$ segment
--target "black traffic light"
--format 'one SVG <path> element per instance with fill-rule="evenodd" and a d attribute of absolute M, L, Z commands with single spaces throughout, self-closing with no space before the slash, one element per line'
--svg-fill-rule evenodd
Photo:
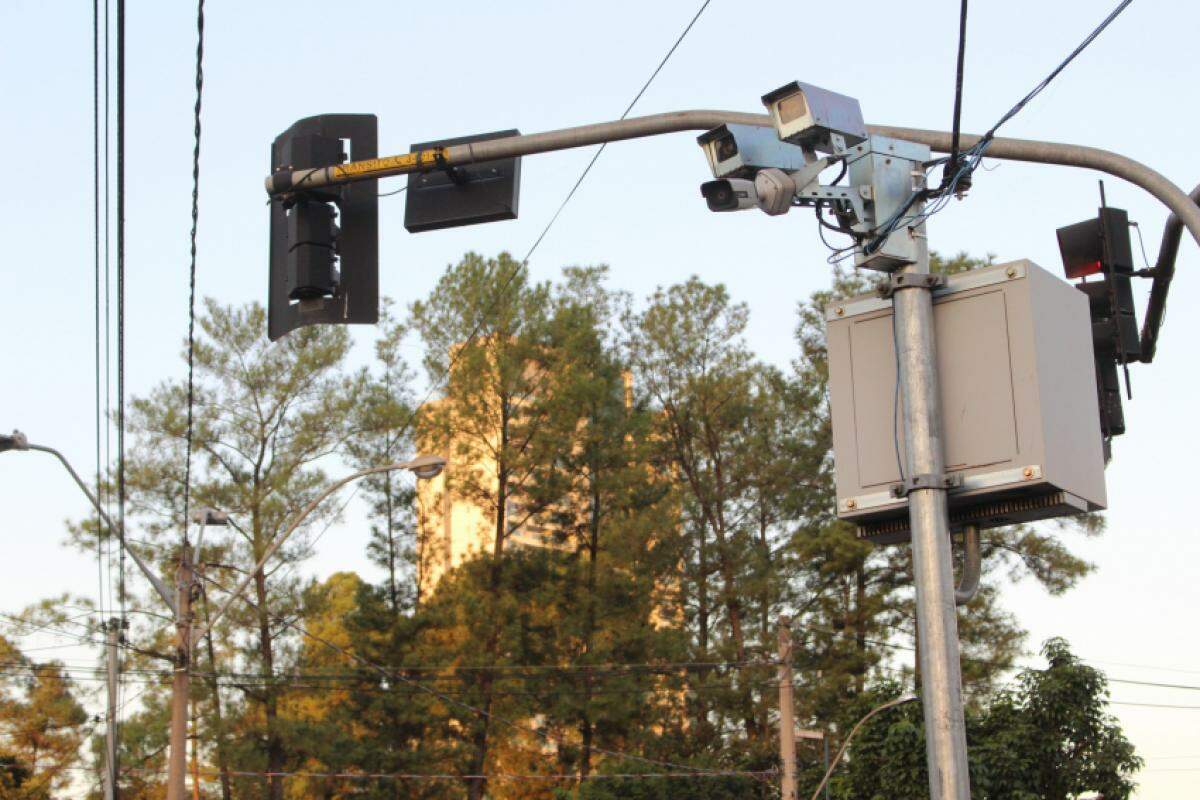
<path fill-rule="evenodd" d="M 268 335 L 272 341 L 301 326 L 316 324 L 372 324 L 378 322 L 378 181 L 370 180 L 306 191 L 301 180 L 286 196 L 271 199 Z M 348 160 L 377 158 L 377 117 L 367 114 L 330 114 L 301 119 L 274 140 L 271 151 L 271 172 L 330 166 Z"/>
<path fill-rule="evenodd" d="M 1141 348 L 1131 284 L 1134 269 L 1127 211 L 1103 206 L 1095 218 L 1058 229 L 1057 236 L 1066 274 L 1069 279 L 1082 279 L 1077 288 L 1088 296 L 1090 312 L 1102 435 L 1107 443 L 1110 438 L 1125 433 L 1118 364 L 1125 369 L 1126 387 L 1128 391 L 1128 362 L 1140 358 Z M 1099 275 L 1097 280 L 1086 280 L 1089 275 Z"/>

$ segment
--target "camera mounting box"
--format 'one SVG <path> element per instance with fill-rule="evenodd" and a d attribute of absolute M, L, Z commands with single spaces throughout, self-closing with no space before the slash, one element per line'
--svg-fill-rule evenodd
<path fill-rule="evenodd" d="M 1087 299 L 1079 290 L 1024 259 L 949 276 L 945 284 L 933 290 L 936 345 L 946 471 L 952 482 L 948 495 L 952 529 L 969 523 L 988 528 L 1103 509 L 1106 504 L 1104 467 Z M 905 541 L 910 537 L 907 499 L 901 489 L 900 465 L 906 463 L 894 343 L 891 300 L 871 295 L 835 302 L 826 308 L 830 398 L 838 517 L 858 524 L 858 537 L 885 544 Z"/>

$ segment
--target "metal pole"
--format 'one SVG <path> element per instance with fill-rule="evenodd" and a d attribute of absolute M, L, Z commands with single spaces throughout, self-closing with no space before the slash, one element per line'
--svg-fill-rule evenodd
<path fill-rule="evenodd" d="M 792 651 L 793 647 L 790 617 L 782 616 L 779 621 L 778 640 L 779 724 L 780 759 L 782 772 L 781 783 L 781 800 L 797 800 L 794 700 L 793 693 Z"/>
<path fill-rule="evenodd" d="M 827 733 L 822 737 L 823 753 L 823 766 L 827 773 L 828 772 L 830 763 L 829 748 L 829 737 Z M 828 782 L 826 782 L 824 789 L 825 800 L 830 800 L 830 788 Z"/>
<path fill-rule="evenodd" d="M 970 791 L 964 718 L 946 489 L 936 480 L 944 474 L 944 452 L 931 289 L 927 288 L 904 288 L 894 293 L 895 328 L 907 463 L 905 478 L 930 478 L 908 494 L 916 604 L 919 656 L 931 800 L 970 800 Z M 905 273 L 929 273 L 928 249 L 923 226 L 912 232 L 918 237 L 920 261 L 904 269 Z"/>
<path fill-rule="evenodd" d="M 109 619 L 105 627 L 106 635 L 107 699 L 106 714 L 105 773 L 104 800 L 117 800 L 119 794 L 118 783 L 117 711 L 118 695 L 119 653 L 118 649 L 121 633 L 121 621 L 115 617 Z"/>
<path fill-rule="evenodd" d="M 187 745 L 188 709 L 190 686 L 190 666 L 192 614 L 191 601 L 194 578 L 191 548 L 185 539 L 176 576 L 177 606 L 175 644 L 175 662 L 172 687 L 167 788 L 167 800 L 186 800 Z"/>

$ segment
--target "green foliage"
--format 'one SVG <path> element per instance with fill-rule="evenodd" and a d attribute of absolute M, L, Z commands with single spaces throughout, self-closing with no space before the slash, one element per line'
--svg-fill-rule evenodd
<path fill-rule="evenodd" d="M 80 763 L 80 748 L 85 736 L 88 718 L 73 690 L 61 663 L 56 661 L 37 662 L 28 658 L 6 638 L 0 636 L 0 657 L 7 666 L 0 677 L 0 797 L 16 800 L 47 800 L 72 782 L 72 767 Z"/>
<path fill-rule="evenodd" d="M 973 797 L 983 800 L 1066 800 L 1090 793 L 1126 800 L 1134 789 L 1131 777 L 1143 764 L 1107 710 L 1107 684 L 1101 672 L 1078 661 L 1062 639 L 1053 639 L 1042 645 L 1048 668 L 1022 670 L 1013 687 L 999 692 L 987 705 L 968 714 L 968 743 L 970 750 Z M 835 797 L 914 800 L 928 796 L 922 711 L 916 703 L 885 711 L 865 724 L 850 746 L 848 765 L 832 782 Z M 846 722 L 853 725 L 854 715 L 864 715 L 871 706 L 899 693 L 898 686 L 886 684 L 857 700 Z"/>
<path fill-rule="evenodd" d="M 349 572 L 306 583 L 295 574 L 320 532 L 338 517 L 336 498 L 321 506 L 254 580 L 249 599 L 195 649 L 202 757 L 220 778 L 213 796 L 420 798 L 769 798 L 775 790 L 769 777 L 650 777 L 683 769 L 768 772 L 777 767 L 775 650 L 780 616 L 794 619 L 798 724 L 828 731 L 833 750 L 863 713 L 914 685 L 911 565 L 906 548 L 873 548 L 835 517 L 823 306 L 872 289 L 865 275 L 836 271 L 831 288 L 798 305 L 795 362 L 783 370 L 757 360 L 744 340 L 749 311 L 725 287 L 693 279 L 655 291 L 642 302 L 608 288 L 605 267 L 570 267 L 554 282 L 533 283 L 512 256 L 465 254 L 404 317 L 387 308 L 369 366 L 352 371 L 345 328 L 306 327 L 269 346 L 261 307 L 206 304 L 199 344 L 193 503 L 229 510 L 235 526 L 206 540 L 207 582 L 229 587 L 326 483 L 329 461 L 360 469 L 429 452 L 448 457 L 447 470 L 416 492 L 407 476 L 384 474 L 365 479 L 367 556 L 383 573 L 378 585 Z M 1103 679 L 1055 641 L 1047 645 L 1048 671 L 1024 673 L 1014 688 L 997 688 L 1023 647 L 1024 631 L 1000 601 L 1005 584 L 1031 578 L 1051 593 L 1068 592 L 1092 567 L 1070 552 L 1068 535 L 1099 535 L 1103 524 L 1092 516 L 1058 529 L 1027 527 L 986 532 L 983 589 L 959 615 L 976 795 L 981 798 L 1072 797 L 1085 790 L 1121 798 L 1140 763 L 1104 709 Z M 180 522 L 184 388 L 169 380 L 132 403 L 130 481 L 138 537 L 166 575 L 176 555 Z M 831 789 L 835 797 L 897 800 L 927 796 L 921 709 L 912 704 L 885 712 L 862 729 Z M 152 771 L 129 778 L 126 797 L 155 797 L 165 741 L 165 693 L 156 687 L 125 725 L 124 757 Z M 403 349 L 416 335 L 429 379 L 446 391 L 418 409 Z M 955 274 L 990 262 L 962 254 L 933 260 L 934 270 Z M 166 649 L 169 628 L 144 620 L 132 633 L 153 648 Z M 804 743 L 799 759 L 804 787 L 820 781 L 820 756 Z M 353 780 L 355 773 L 490 777 L 410 781 Z M 230 771 L 331 773 L 339 776 L 262 780 Z M 95 549 L 94 522 L 71 529 L 77 546 Z M 0 767 L 0 779 L 23 780 L 21 759 Z M 534 781 L 493 777 L 531 774 L 564 778 Z M 451 548 L 450 529 L 470 548 Z"/>

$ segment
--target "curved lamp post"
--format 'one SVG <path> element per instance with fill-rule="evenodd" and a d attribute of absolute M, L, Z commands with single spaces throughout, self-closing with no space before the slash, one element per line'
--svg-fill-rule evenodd
<path fill-rule="evenodd" d="M 112 522 L 94 495 L 62 454 L 53 448 L 30 443 L 23 433 L 15 431 L 11 434 L 0 434 L 0 452 L 11 450 L 35 450 L 51 454 L 60 461 L 87 497 L 110 530 L 121 530 L 120 543 L 172 612 L 176 628 L 176 663 L 173 673 L 172 702 L 167 790 L 168 800 L 185 800 L 185 754 L 190 655 L 193 644 L 207 634 L 247 587 L 266 562 L 317 507 L 332 494 L 348 483 L 369 475 L 399 470 L 412 471 L 418 479 L 430 479 L 441 473 L 447 462 L 442 456 L 425 455 L 406 461 L 361 470 L 332 483 L 304 508 L 291 522 L 281 535 L 272 541 L 257 563 L 198 634 L 193 633 L 190 602 L 193 579 L 191 550 L 185 538 L 177 579 L 176 596 L 125 541 L 124 531 Z M 227 524 L 227 517 L 220 512 L 209 509 L 197 509 L 193 521 L 202 526 Z M 115 757 L 110 762 L 110 786 L 115 786 Z M 115 742 L 115 731 L 110 728 L 110 734 Z"/>
<path fill-rule="evenodd" d="M 349 475 L 331 484 L 296 516 L 282 534 L 271 542 L 256 564 L 247 574 L 240 584 L 231 591 L 230 595 L 201 631 L 192 637 L 192 641 L 197 641 L 207 634 L 253 580 L 255 574 L 262 569 L 267 561 L 315 509 L 332 494 L 348 483 L 369 475 L 392 471 L 405 470 L 413 472 L 418 479 L 430 479 L 441 473 L 447 462 L 442 456 L 424 455 L 408 461 L 364 469 Z"/>

